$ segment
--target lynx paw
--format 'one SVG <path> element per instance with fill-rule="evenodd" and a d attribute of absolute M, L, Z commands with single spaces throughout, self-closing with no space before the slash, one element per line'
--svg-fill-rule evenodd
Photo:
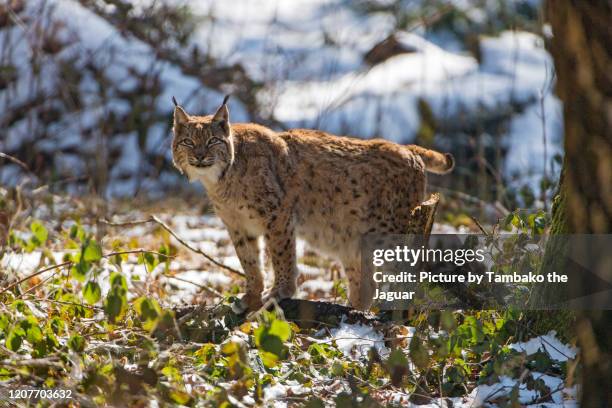
<path fill-rule="evenodd" d="M 263 304 L 266 305 L 273 300 L 280 303 L 281 300 L 291 298 L 295 293 L 295 287 L 272 287 L 264 293 L 263 298 Z"/>
<path fill-rule="evenodd" d="M 232 307 L 233 311 L 238 314 L 241 314 L 247 311 L 251 312 L 259 310 L 263 305 L 261 294 L 257 293 L 258 294 L 253 294 L 247 293 L 241 298 L 239 302 L 235 303 Z"/>

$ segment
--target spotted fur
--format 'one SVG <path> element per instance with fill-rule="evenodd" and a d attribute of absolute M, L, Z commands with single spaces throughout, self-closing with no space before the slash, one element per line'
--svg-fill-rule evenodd
<path fill-rule="evenodd" d="M 349 301 L 355 308 L 364 309 L 370 307 L 372 288 L 363 288 L 371 279 L 362 280 L 360 260 L 360 237 L 367 233 L 401 233 L 406 231 L 412 209 L 424 199 L 427 171 L 441 173 L 451 171 L 453 164 L 452 156 L 414 146 L 403 146 L 381 139 L 365 140 L 336 136 L 321 131 L 302 129 L 277 132 L 256 124 L 230 124 L 228 108 L 225 101 L 215 114 L 207 116 L 190 116 L 179 106 L 175 107 L 172 149 L 174 165 L 192 180 L 199 180 L 203 183 L 218 215 L 226 225 L 247 278 L 244 304 L 252 310 L 261 306 L 263 289 L 261 243 L 266 246 L 274 272 L 274 284 L 263 297 L 288 298 L 295 293 L 298 273 L 296 263 L 296 236 L 302 237 L 312 246 L 342 262 L 349 282 Z"/>

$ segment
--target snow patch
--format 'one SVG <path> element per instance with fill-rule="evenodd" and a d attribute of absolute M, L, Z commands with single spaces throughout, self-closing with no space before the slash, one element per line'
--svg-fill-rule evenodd
<path fill-rule="evenodd" d="M 526 342 L 509 344 L 509 347 L 520 352 L 524 352 L 528 355 L 532 355 L 540 351 L 547 353 L 551 359 L 561 362 L 576 358 L 577 349 L 562 343 L 561 341 L 556 338 L 556 332 L 551 330 L 548 334 L 536 337 L 531 339 Z"/>

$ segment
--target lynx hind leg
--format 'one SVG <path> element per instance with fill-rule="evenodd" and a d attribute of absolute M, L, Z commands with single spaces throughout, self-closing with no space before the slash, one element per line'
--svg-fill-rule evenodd
<path fill-rule="evenodd" d="M 259 309 L 262 305 L 261 295 L 264 287 L 263 283 L 261 254 L 258 237 L 254 237 L 242 231 L 235 229 L 230 229 L 230 235 L 238 257 L 245 274 L 246 279 L 245 286 L 245 294 L 241 300 L 240 311 L 248 310 L 253 311 Z"/>
<path fill-rule="evenodd" d="M 374 290 L 375 289 L 374 284 L 369 277 L 362 276 L 361 267 L 360 265 L 351 265 L 349 266 L 345 266 L 345 271 L 347 279 L 349 283 L 349 290 L 348 297 L 350 306 L 356 309 L 365 311 L 369 309 L 373 302 Z"/>

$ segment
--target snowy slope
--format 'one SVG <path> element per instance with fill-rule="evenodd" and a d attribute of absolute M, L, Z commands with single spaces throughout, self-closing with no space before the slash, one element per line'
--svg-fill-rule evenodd
<path fill-rule="evenodd" d="M 201 48 L 219 65 L 241 64 L 251 79 L 262 85 L 257 94 L 258 111 L 285 127 L 310 127 L 367 138 L 378 136 L 403 143 L 412 141 L 421 124 L 416 101 L 425 99 L 438 120 L 453 123 L 486 111 L 491 113 L 515 103 L 526 108 L 511 120 L 504 144 L 509 150 L 503 171 L 519 180 L 524 178 L 535 186 L 546 164 L 542 162 L 546 151 L 548 160 L 560 151 L 562 128 L 559 102 L 551 94 L 552 63 L 540 37 L 524 32 L 505 32 L 499 37 L 483 38 L 480 43 L 480 62 L 453 40 L 430 34 L 423 26 L 395 33 L 398 42 L 413 52 L 397 55 L 370 67 L 363 56 L 376 44 L 393 33 L 396 21 L 390 12 L 363 13 L 344 0 L 253 1 L 236 0 L 231 3 L 208 0 L 188 0 L 166 4 L 187 4 L 195 15 L 201 16 L 190 44 Z M 50 155 L 61 177 L 81 176 L 102 164 L 110 167 L 109 178 L 115 181 L 107 192 L 111 195 L 130 195 L 138 188 L 154 191 L 162 184 L 187 183 L 169 168 L 169 132 L 170 96 L 175 95 L 192 113 L 210 113 L 219 102 L 222 92 L 203 85 L 199 78 L 185 74 L 176 64 L 158 58 L 151 46 L 124 32 L 73 0 L 49 0 L 44 11 L 62 24 L 61 37 L 69 44 L 57 54 L 42 57 L 40 81 L 36 81 L 29 63 L 34 51 L 25 34 L 32 22 L 40 20 L 41 3 L 31 1 L 20 15 L 25 23 L 0 30 L 0 48 L 9 49 L 20 69 L 17 83 L 0 91 L 2 111 L 11 110 L 38 93 L 50 97 L 66 86 L 61 62 L 69 61 L 78 69 L 92 64 L 104 70 L 109 82 L 108 98 L 100 99 L 99 85 L 87 69 L 77 85 L 82 105 L 78 111 L 63 110 L 59 120 L 46 124 L 33 112 L 12 123 L 0 139 L 0 151 L 19 152 L 29 143 Z M 121 93 L 138 92 L 139 78 L 150 74 L 156 81 L 156 94 L 148 108 L 158 117 L 148 129 L 145 143 L 138 132 L 117 130 L 110 141 L 100 142 L 95 129 L 111 112 L 121 118 L 135 109 Z M 230 105 L 233 122 L 252 119 L 242 103 L 234 97 Z M 0 182 L 13 184 L 17 182 L 17 167 L 9 163 L 0 170 Z M 152 156 L 165 156 L 166 167 L 160 175 L 154 170 Z M 134 13 L 149 4 L 151 0 L 138 0 Z M 99 163 L 94 165 L 85 156 L 94 156 Z M 472 15 L 478 15 L 479 9 L 468 9 Z M 45 134 L 44 141 L 32 135 Z M 32 132 L 44 126 L 45 132 Z"/>

